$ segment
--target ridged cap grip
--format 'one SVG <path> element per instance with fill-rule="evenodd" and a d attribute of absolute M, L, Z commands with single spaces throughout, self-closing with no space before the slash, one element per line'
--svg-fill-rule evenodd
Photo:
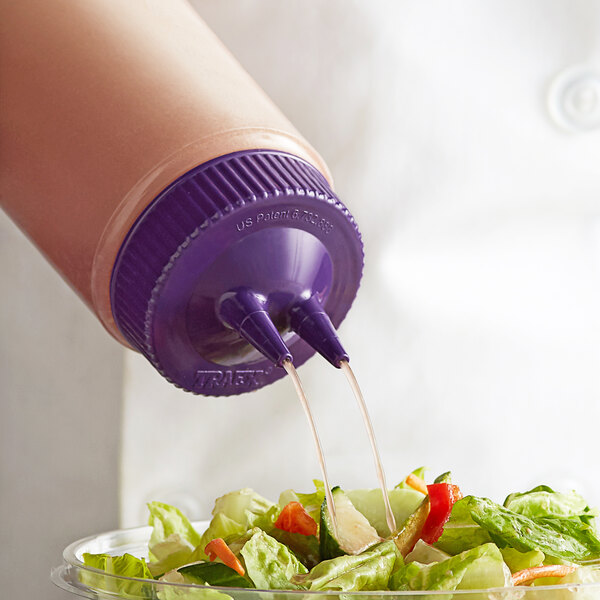
<path fill-rule="evenodd" d="M 211 395 L 229 395 L 255 389 L 283 375 L 220 323 L 215 310 L 220 296 L 229 290 L 243 285 L 268 297 L 269 314 L 284 334 L 290 324 L 282 321 L 287 306 L 304 294 L 320 296 L 335 326 L 344 318 L 358 287 L 362 270 L 362 245 L 355 221 L 318 170 L 300 158 L 276 151 L 252 150 L 222 156 L 197 167 L 177 179 L 154 200 L 138 218 L 121 247 L 111 280 L 111 301 L 115 320 L 126 339 L 149 359 L 166 378 L 189 391 Z M 314 351 L 290 333 L 286 339 L 298 366 Z"/>

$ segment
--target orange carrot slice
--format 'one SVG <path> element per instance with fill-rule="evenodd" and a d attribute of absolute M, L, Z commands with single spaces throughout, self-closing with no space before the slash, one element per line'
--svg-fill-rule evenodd
<path fill-rule="evenodd" d="M 407 477 L 405 481 L 407 485 L 416 490 L 426 495 L 428 494 L 427 486 L 424 480 L 417 476 L 411 473 Z"/>
<path fill-rule="evenodd" d="M 547 565 L 545 566 L 539 566 L 526 569 L 517 572 L 512 575 L 511 579 L 514 586 L 528 584 L 536 579 L 544 577 L 563 577 L 575 571 L 577 568 L 576 566 L 562 565 Z"/>
<path fill-rule="evenodd" d="M 222 538 L 215 538 L 205 547 L 204 552 L 212 563 L 217 557 L 227 566 L 236 571 L 239 575 L 244 576 L 245 571 L 241 563 L 227 545 Z"/>

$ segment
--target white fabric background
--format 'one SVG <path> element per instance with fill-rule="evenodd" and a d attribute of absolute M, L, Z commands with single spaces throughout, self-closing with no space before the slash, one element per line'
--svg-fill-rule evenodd
<path fill-rule="evenodd" d="M 365 240 L 366 266 L 362 289 L 340 332 L 368 399 L 390 483 L 395 483 L 411 469 L 425 463 L 434 475 L 451 468 L 464 491 L 502 499 L 505 493 L 541 483 L 580 490 L 600 504 L 598 460 L 600 325 L 600 129 L 570 135 L 556 127 L 546 109 L 549 84 L 562 69 L 582 63 L 600 72 L 600 5 L 596 2 L 538 1 L 442 2 L 315 0 L 194 1 L 194 6 L 287 115 L 323 155 L 332 170 L 339 194 L 357 218 Z M 318 469 L 307 426 L 289 380 L 239 398 L 211 399 L 190 396 L 167 385 L 139 356 L 126 358 L 121 486 L 122 524 L 133 525 L 145 520 L 144 501 L 154 498 L 177 502 L 197 517 L 207 515 L 217 494 L 248 485 L 273 498 L 285 487 L 308 488 Z M 341 375 L 316 357 L 300 370 L 315 408 L 333 482 L 347 487 L 374 486 L 376 481 L 358 412 Z"/>
<path fill-rule="evenodd" d="M 121 403 L 123 353 L 87 308 L 4 213 L 0 211 L 0 267 L 2 274 L 0 301 L 0 533 L 1 578 L 0 598 L 58 600 L 68 595 L 49 583 L 50 570 L 60 564 L 63 550 L 72 541 L 96 532 L 118 527 L 118 516 Z"/>

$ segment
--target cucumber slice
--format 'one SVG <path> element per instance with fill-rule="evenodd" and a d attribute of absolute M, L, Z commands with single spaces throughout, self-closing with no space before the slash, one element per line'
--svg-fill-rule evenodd
<path fill-rule="evenodd" d="M 376 529 L 379 535 L 385 538 L 391 535 L 386 519 L 386 512 L 381 489 L 359 489 L 346 492 L 354 507 L 366 517 L 371 525 Z M 388 491 L 391 508 L 398 526 L 405 522 L 408 517 L 415 511 L 424 498 L 423 494 L 412 489 L 393 489 Z"/>
<path fill-rule="evenodd" d="M 346 554 L 354 555 L 359 554 L 371 546 L 381 541 L 380 537 L 364 515 L 355 508 L 349 498 L 338 486 L 331 490 L 336 512 L 337 532 L 334 531 L 332 519 L 325 500 L 321 506 L 320 525 L 320 548 L 321 560 L 325 560 Z"/>

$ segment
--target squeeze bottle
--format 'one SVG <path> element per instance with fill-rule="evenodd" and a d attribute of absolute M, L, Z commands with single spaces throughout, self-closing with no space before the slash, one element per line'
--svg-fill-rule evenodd
<path fill-rule="evenodd" d="M 4 2 L 0 10 L 0 194 L 1 205 L 119 342 L 144 354 L 164 377 L 187 391 L 208 395 L 229 395 L 254 390 L 285 375 L 280 367 L 287 358 L 299 366 L 317 350 L 336 366 L 347 356 L 334 331 L 349 309 L 359 285 L 363 260 L 361 239 L 354 219 L 333 192 L 330 174 L 325 164 L 184 0 L 51 0 Z"/>

